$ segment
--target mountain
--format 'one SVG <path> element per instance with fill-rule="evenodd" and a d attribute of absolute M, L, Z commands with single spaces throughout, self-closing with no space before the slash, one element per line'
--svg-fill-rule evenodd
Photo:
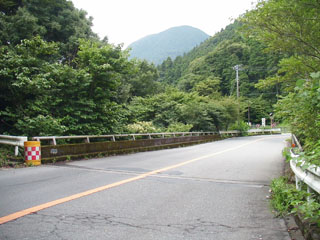
<path fill-rule="evenodd" d="M 235 95 L 236 83 L 236 72 L 233 67 L 241 64 L 241 71 L 239 72 L 241 96 L 246 97 L 258 96 L 263 95 L 266 99 L 275 103 L 277 99 L 276 95 L 280 89 L 276 87 L 267 93 L 259 90 L 255 86 L 260 79 L 265 79 L 276 74 L 278 64 L 281 58 L 280 54 L 273 54 L 266 51 L 266 47 L 261 43 L 251 38 L 247 38 L 244 34 L 241 33 L 243 23 L 236 21 L 191 50 L 187 53 L 174 59 L 167 59 L 157 66 L 160 76 L 159 81 L 177 86 L 181 90 L 189 92 L 196 91 L 203 93 L 210 87 L 215 86 L 213 90 L 219 92 L 224 96 Z"/>
<path fill-rule="evenodd" d="M 173 59 L 180 55 L 188 52 L 196 46 L 208 38 L 209 36 L 204 32 L 199 29 L 189 26 L 180 26 L 171 28 L 157 34 L 149 35 L 129 45 L 129 48 L 131 48 L 130 54 L 130 58 L 135 58 L 144 59 L 157 65 L 169 57 Z"/>

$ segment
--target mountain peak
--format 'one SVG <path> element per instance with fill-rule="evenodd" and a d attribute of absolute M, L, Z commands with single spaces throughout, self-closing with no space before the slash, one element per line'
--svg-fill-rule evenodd
<path fill-rule="evenodd" d="M 205 40 L 210 36 L 199 29 L 195 28 L 191 26 L 184 25 L 170 28 L 166 30 L 156 34 L 149 35 L 129 45 L 128 47 L 132 49 L 130 53 L 131 57 L 129 58 L 134 58 L 145 59 L 150 62 L 157 64 L 159 64 L 170 56 L 173 59 L 178 56 L 186 53 Z"/>

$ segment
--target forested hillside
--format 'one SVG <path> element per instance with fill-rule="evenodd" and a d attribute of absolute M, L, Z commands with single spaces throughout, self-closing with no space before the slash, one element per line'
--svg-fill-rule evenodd
<path fill-rule="evenodd" d="M 223 97 L 236 96 L 236 72 L 233 68 L 237 65 L 241 65 L 239 74 L 240 84 L 239 90 L 243 105 L 244 111 L 242 117 L 249 116 L 248 122 L 259 123 L 262 117 L 267 117 L 272 111 L 272 104 L 276 103 L 278 94 L 281 94 L 282 89 L 277 85 L 271 88 L 266 91 L 257 89 L 255 85 L 259 80 L 271 76 L 277 72 L 278 68 L 277 66 L 281 58 L 281 54 L 265 53 L 266 46 L 259 42 L 253 39 L 245 37 L 241 31 L 244 25 L 236 21 L 182 57 L 178 57 L 173 60 L 169 58 L 161 64 L 158 68 L 160 75 L 160 81 L 166 83 L 174 85 L 179 89 L 186 92 L 196 92 L 200 95 L 216 99 Z"/>
<path fill-rule="evenodd" d="M 149 35 L 129 45 L 130 51 L 130 57 L 133 58 L 144 59 L 157 65 L 161 63 L 168 57 L 174 58 L 178 56 L 188 52 L 193 48 L 201 43 L 210 36 L 199 29 L 189 26 L 180 26 L 171 28 L 157 34 Z"/>

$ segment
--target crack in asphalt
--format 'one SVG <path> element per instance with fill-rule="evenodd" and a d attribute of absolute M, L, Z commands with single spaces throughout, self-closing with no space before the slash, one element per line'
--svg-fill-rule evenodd
<path fill-rule="evenodd" d="M 67 239 L 62 236 L 65 230 L 69 228 L 68 225 L 78 228 L 88 228 L 94 230 L 100 227 L 121 227 L 155 231 L 162 233 L 176 233 L 177 231 L 185 235 L 190 235 L 200 233 L 211 234 L 225 232 L 236 232 L 245 229 L 257 230 L 261 229 L 261 226 L 233 226 L 212 221 L 204 220 L 200 218 L 188 220 L 183 222 L 162 224 L 160 223 L 142 223 L 138 224 L 134 222 L 148 221 L 148 219 L 140 219 L 124 217 L 118 217 L 112 214 L 92 213 L 78 213 L 70 215 L 66 214 L 51 213 L 47 214 L 38 212 L 28 216 L 28 218 L 38 217 L 40 218 L 39 222 L 45 223 L 52 227 L 51 231 L 47 231 L 48 236 L 55 236 L 55 239 L 59 239 L 63 240 Z"/>

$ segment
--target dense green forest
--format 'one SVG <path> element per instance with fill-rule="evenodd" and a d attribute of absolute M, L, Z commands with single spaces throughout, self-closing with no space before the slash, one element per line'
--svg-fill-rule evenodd
<path fill-rule="evenodd" d="M 276 122 L 288 122 L 310 151 L 320 147 L 319 137 L 320 129 L 320 99 L 319 84 L 320 58 L 319 3 L 315 0 L 302 1 L 284 0 L 260 1 L 256 7 L 188 53 L 173 59 L 169 58 L 157 66 L 141 60 L 129 60 L 130 52 L 122 49 L 121 45 L 110 44 L 107 38 L 101 40 L 91 31 L 92 19 L 87 17 L 86 12 L 76 9 L 70 1 L 62 0 L 53 1 L 45 0 L 6 0 L 0 2 L 0 132 L 4 134 L 33 136 L 40 135 L 106 134 L 113 133 L 159 131 L 214 131 L 226 129 L 244 127 L 242 121 L 257 124 L 261 122 L 261 118 L 269 118 L 272 112 Z M 239 100 L 237 96 L 235 65 L 240 65 L 239 78 Z"/>
<path fill-rule="evenodd" d="M 182 91 L 187 92 L 195 92 L 201 96 L 206 96 L 212 99 L 231 98 L 236 96 L 236 72 L 233 67 L 240 65 L 239 77 L 240 85 L 239 90 L 241 98 L 241 117 L 248 122 L 256 123 L 260 123 L 262 118 L 267 118 L 272 111 L 272 104 L 276 103 L 277 97 L 281 92 L 280 86 L 277 85 L 267 90 L 259 89 L 255 87 L 259 79 L 263 79 L 276 73 L 278 69 L 277 66 L 282 55 L 264 52 L 267 46 L 253 39 L 245 37 L 241 31 L 243 26 L 242 22 L 236 21 L 220 32 L 182 57 L 178 57 L 174 60 L 169 58 L 157 67 L 160 74 L 160 81 L 173 85 Z"/>

